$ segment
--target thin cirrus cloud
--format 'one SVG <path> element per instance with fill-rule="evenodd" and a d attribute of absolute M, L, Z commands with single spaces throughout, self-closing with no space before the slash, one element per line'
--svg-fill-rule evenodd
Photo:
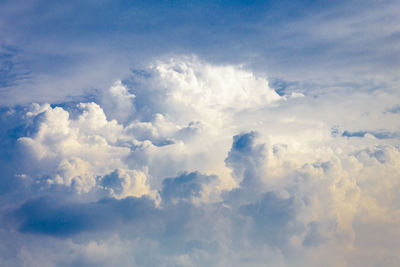
<path fill-rule="evenodd" d="M 246 264 L 261 266 L 265 264 L 317 266 L 327 261 L 335 265 L 343 263 L 354 265 L 390 263 L 398 261 L 397 246 L 391 237 L 398 235 L 397 223 L 400 154 L 397 137 L 393 135 L 381 138 L 369 133 L 393 131 L 398 125 L 397 114 L 385 112 L 399 97 L 383 89 L 372 92 L 343 92 L 336 90 L 316 96 L 291 92 L 278 94 L 268 85 L 268 81 L 238 66 L 210 64 L 195 57 L 182 56 L 163 61 L 156 61 L 146 69 L 136 71 L 124 82 L 119 81 L 93 97 L 94 102 L 69 102 L 62 105 L 36 104 L 2 109 L 3 141 L 2 166 L 8 166 L 1 182 L 12 180 L 3 190 L 2 219 L 2 237 L 12 243 L 11 247 L 1 247 L 3 263 L 12 266 L 96 265 L 105 266 L 112 264 L 145 266 L 156 265 L 190 266 L 197 265 L 240 266 Z M 368 233 L 373 229 L 379 237 Z"/>
<path fill-rule="evenodd" d="M 98 88 L 106 89 L 111 81 L 127 77 L 130 68 L 141 68 L 153 60 L 170 54 L 197 54 L 211 63 L 247 64 L 254 72 L 283 80 L 297 82 L 322 81 L 334 87 L 339 82 L 353 82 L 359 87 L 375 82 L 395 83 L 398 70 L 398 16 L 399 6 L 397 1 L 368 1 L 361 4 L 356 1 L 313 1 L 239 1 L 232 3 L 221 1 L 177 1 L 162 3 L 155 1 L 73 1 L 54 3 L 33 0 L 28 2 L 12 1 L 3 1 L 0 11 L 1 38 L 3 47 L 13 47 L 19 51 L 18 61 L 14 60 L 12 70 L 7 69 L 8 83 L 13 87 L 1 90 L 1 104 L 6 106 L 36 102 L 63 102 L 65 97 L 78 96 Z M 20 75 L 29 74 L 27 78 Z"/>

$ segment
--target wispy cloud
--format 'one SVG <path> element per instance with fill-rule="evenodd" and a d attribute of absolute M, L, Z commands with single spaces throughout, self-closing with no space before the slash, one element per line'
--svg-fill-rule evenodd
<path fill-rule="evenodd" d="M 16 47 L 8 46 L 2 44 L 0 50 L 0 88 L 3 88 L 2 91 L 5 90 L 4 88 L 16 86 L 25 81 L 29 80 L 31 72 L 29 70 L 23 63 L 22 59 L 18 56 L 22 53 Z"/>

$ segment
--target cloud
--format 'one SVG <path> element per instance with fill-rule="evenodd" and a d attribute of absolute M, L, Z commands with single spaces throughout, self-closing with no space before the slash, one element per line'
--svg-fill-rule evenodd
<path fill-rule="evenodd" d="M 395 133 L 389 132 L 381 132 L 363 131 L 350 132 L 346 130 L 342 133 L 343 138 L 344 137 L 364 137 L 367 135 L 371 135 L 376 138 L 381 139 L 385 139 L 398 138 L 400 135 L 398 132 L 393 132 Z"/>
<path fill-rule="evenodd" d="M 18 48 L 11 46 L 7 46 L 2 43 L 0 46 L 0 88 L 4 88 L 11 87 L 15 86 L 24 81 L 29 80 L 30 76 L 30 72 L 27 68 L 24 63 L 20 58 L 19 54 L 22 52 Z"/>
<path fill-rule="evenodd" d="M 386 112 L 395 113 L 393 114 L 400 113 L 400 106 L 395 106 L 386 110 L 388 111 Z"/>
<path fill-rule="evenodd" d="M 261 186 L 260 181 L 264 175 L 263 170 L 264 165 L 266 161 L 265 148 L 263 144 L 255 145 L 255 140 L 257 136 L 257 133 L 253 131 L 254 132 L 244 133 L 240 134 L 233 137 L 233 142 L 232 147 L 225 162 L 233 171 L 233 175 L 237 180 L 237 181 L 242 187 L 257 188 Z"/>
<path fill-rule="evenodd" d="M 366 1 L 362 7 L 355 1 L 337 1 L 333 3 L 318 1 L 312 5 L 307 2 L 277 1 L 243 1 L 230 5 L 224 2 L 206 1 L 200 3 L 182 2 L 170 4 L 140 1 L 128 4 L 122 1 L 94 3 L 90 1 L 52 4 L 35 0 L 28 3 L 17 1 L 1 1 L 1 38 L 7 47 L 16 47 L 20 52 L 17 62 L 12 61 L 17 73 L 25 73 L 24 68 L 29 69 L 29 80 L 16 84 L 1 91 L 0 103 L 7 106 L 32 102 L 62 103 L 68 96 L 82 96 L 93 88 L 106 89 L 115 80 L 128 75 L 130 67 L 136 69 L 166 54 L 195 53 L 210 62 L 221 64 L 247 64 L 256 72 L 267 73 L 272 77 L 303 82 L 320 81 L 336 83 L 338 78 L 343 82 L 364 83 L 377 82 L 394 83 L 399 68 L 398 61 L 398 15 L 399 5 L 397 1 L 385 0 L 383 5 L 372 0 Z M 24 64 L 21 71 L 17 68 L 19 57 Z"/>
<path fill-rule="evenodd" d="M 107 115 L 108 119 L 114 119 L 121 123 L 125 123 L 126 122 L 135 115 L 135 107 L 133 102 L 135 97 L 135 95 L 128 92 L 128 89 L 120 82 L 122 81 L 117 81 L 114 85 L 107 90 L 104 91 L 101 100 L 101 105 L 104 111 Z"/>
<path fill-rule="evenodd" d="M 116 138 L 122 131 L 122 126 L 115 121 L 107 121 L 103 111 L 96 103 L 86 103 L 77 106 L 83 111 L 76 120 L 70 118 L 68 112 L 62 108 L 58 107 L 52 108 L 49 106 L 41 113 L 37 114 L 37 121 L 36 130 L 31 137 L 22 137 L 18 139 L 21 155 L 26 159 L 24 168 L 21 171 L 33 176 L 46 176 L 50 177 L 49 183 L 55 183 L 64 184 L 68 186 L 75 185 L 78 191 L 89 191 L 95 184 L 96 176 L 106 174 L 119 167 L 125 167 L 120 159 L 129 154 L 129 148 L 114 145 Z M 28 111 L 28 116 L 32 116 L 34 113 Z M 108 161 L 108 165 L 103 164 Z"/>
<path fill-rule="evenodd" d="M 184 173 L 179 176 L 175 178 L 167 178 L 163 180 L 163 187 L 161 193 L 162 200 L 166 202 L 187 201 L 194 201 L 197 199 L 202 199 L 202 195 L 207 194 L 214 193 L 212 192 L 207 192 L 207 190 L 215 190 L 217 180 L 217 176 L 212 176 L 203 175 L 197 172 L 190 173 Z M 206 187 L 209 186 L 209 188 Z"/>
<path fill-rule="evenodd" d="M 21 224 L 18 230 L 24 233 L 32 233 L 56 236 L 69 236 L 83 232 L 100 230 L 118 226 L 121 222 L 138 223 L 135 228 L 138 228 L 140 223 L 149 219 L 151 220 L 152 214 L 156 212 L 154 208 L 154 202 L 149 199 L 141 198 L 128 197 L 121 200 L 111 199 L 103 199 L 99 201 L 91 203 L 57 203 L 56 199 L 42 198 L 32 200 L 22 205 L 19 209 L 15 211 L 15 216 L 20 220 Z"/>
<path fill-rule="evenodd" d="M 400 180 L 400 153 L 397 133 L 400 127 L 396 113 L 386 112 L 399 98 L 398 94 L 384 87 L 368 92 L 360 92 L 339 86 L 333 89 L 312 90 L 300 97 L 291 96 L 293 92 L 305 92 L 294 84 L 291 89 L 280 96 L 269 85 L 267 80 L 239 66 L 211 64 L 191 56 L 179 56 L 169 59 L 155 61 L 144 70 L 135 71 L 129 79 L 114 84 L 106 91 L 101 90 L 88 101 L 75 101 L 58 104 L 35 104 L 1 109 L 1 140 L 0 163 L 3 170 L 0 212 L 0 234 L 11 246 L 0 246 L 0 262 L 7 265 L 82 266 L 92 265 L 173 266 L 232 266 L 255 265 L 318 266 L 326 262 L 359 266 L 397 261 L 398 243 L 391 241 L 397 236 Z M 372 229 L 376 235 L 367 235 Z"/>
<path fill-rule="evenodd" d="M 71 1 L 63 2 L 2 0 L 0 7 L 0 199 L 0 266 L 374 266 L 398 266 L 400 245 L 399 209 L 400 171 L 399 133 L 400 129 L 398 77 L 399 69 L 399 1 L 336 1 L 200 1 Z"/>
<path fill-rule="evenodd" d="M 266 243 L 272 246 L 278 246 L 287 241 L 286 239 L 294 232 L 294 229 L 289 229 L 297 226 L 290 223 L 295 219 L 295 207 L 292 199 L 280 199 L 274 194 L 269 192 L 263 195 L 263 196 L 257 203 L 242 206 L 241 209 L 242 214 L 251 218 L 254 225 L 251 229 L 249 234 L 254 242 Z"/>

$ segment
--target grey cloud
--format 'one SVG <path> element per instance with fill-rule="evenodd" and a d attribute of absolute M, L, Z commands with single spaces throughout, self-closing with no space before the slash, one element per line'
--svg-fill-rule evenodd
<path fill-rule="evenodd" d="M 49 235 L 53 236 L 66 237 L 84 232 L 101 231 L 106 230 L 112 227 L 118 227 L 119 224 L 129 222 L 140 235 L 140 225 L 143 224 L 147 227 L 153 216 L 157 213 L 153 201 L 145 198 L 139 198 L 129 197 L 121 200 L 111 199 L 103 199 L 96 202 L 84 203 L 60 203 L 55 199 L 47 197 L 41 197 L 41 198 L 30 200 L 25 203 L 15 211 L 14 215 L 20 223 L 19 230 L 24 233 L 29 233 Z"/>
<path fill-rule="evenodd" d="M 113 189 L 113 192 L 114 190 L 116 194 L 121 194 L 123 191 L 123 181 L 120 176 L 118 170 L 116 170 L 111 173 L 102 177 L 99 183 L 102 187 Z"/>
<path fill-rule="evenodd" d="M 189 201 L 195 197 L 199 197 L 203 189 L 203 186 L 211 183 L 217 180 L 217 177 L 214 175 L 204 175 L 198 172 L 194 172 L 188 173 L 186 172 L 174 178 L 167 178 L 163 180 L 163 184 L 161 193 L 162 201 L 166 202 L 184 200 Z"/>
<path fill-rule="evenodd" d="M 321 225 L 317 222 L 311 222 L 307 225 L 308 231 L 302 242 L 303 245 L 306 246 L 317 246 L 324 242 L 325 240 L 324 236 L 320 233 L 324 230 L 321 229 Z"/>
<path fill-rule="evenodd" d="M 350 137 L 348 138 L 355 137 L 365 137 L 366 134 L 369 134 L 373 136 L 378 139 L 392 139 L 399 138 L 400 136 L 400 132 L 396 132 L 380 131 L 355 131 L 353 132 L 345 130 L 342 134 L 343 137 Z"/>
<path fill-rule="evenodd" d="M 271 192 L 264 194 L 260 200 L 255 203 L 243 206 L 240 209 L 243 215 L 251 217 L 254 224 L 254 226 L 251 230 L 250 234 L 253 240 L 257 242 L 266 243 L 273 246 L 282 246 L 295 231 L 298 226 L 294 223 L 296 207 L 295 206 L 294 199 L 281 199 Z"/>
<path fill-rule="evenodd" d="M 233 175 L 242 186 L 256 188 L 255 183 L 259 183 L 259 176 L 262 175 L 262 167 L 265 163 L 266 159 L 265 148 L 263 144 L 256 144 L 256 138 L 258 134 L 253 131 L 246 133 L 242 133 L 233 137 L 233 142 L 231 150 L 229 152 L 228 156 L 225 160 L 226 165 L 233 170 Z"/>
<path fill-rule="evenodd" d="M 392 113 L 395 114 L 400 113 L 400 105 L 396 105 L 398 106 L 395 106 L 386 110 L 386 112 Z"/>

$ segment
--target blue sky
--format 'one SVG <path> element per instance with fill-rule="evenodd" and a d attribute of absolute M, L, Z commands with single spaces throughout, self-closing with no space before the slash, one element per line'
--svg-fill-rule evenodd
<path fill-rule="evenodd" d="M 394 1 L 193 1 L 62 1 L 50 3 L 46 1 L 2 1 L 1 18 L 2 57 L 8 57 L 2 65 L 3 87 L 7 87 L 11 84 L 23 84 L 37 90 L 42 90 L 56 98 L 60 94 L 55 94 L 48 84 L 53 82 L 55 87 L 68 85 L 72 94 L 78 95 L 83 91 L 111 84 L 109 80 L 118 79 L 129 74 L 129 69 L 147 63 L 152 59 L 173 54 L 195 54 L 211 62 L 245 64 L 254 71 L 276 78 L 288 80 L 325 80 L 332 79 L 353 80 L 356 75 L 365 79 L 393 79 L 398 71 L 398 4 Z M 33 99 L 44 101 L 43 97 L 32 93 L 27 96 L 22 88 L 16 86 L 11 95 L 8 89 L 2 90 L 13 103 L 28 102 Z"/>
<path fill-rule="evenodd" d="M 2 0 L 0 5 L 0 235 L 0 266 L 399 266 L 399 238 L 400 140 L 399 86 L 400 60 L 400 3 L 391 0 L 343 1 L 80 1 Z"/>

